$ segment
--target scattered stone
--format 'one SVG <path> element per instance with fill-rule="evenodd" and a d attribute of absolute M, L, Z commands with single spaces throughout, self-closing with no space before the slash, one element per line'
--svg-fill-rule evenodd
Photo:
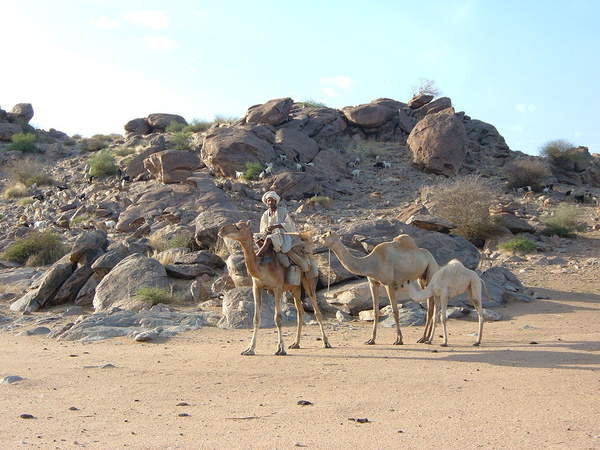
<path fill-rule="evenodd" d="M 179 404 L 178 402 L 176 406 L 191 406 L 186 402 L 180 402 Z"/>
<path fill-rule="evenodd" d="M 21 414 L 20 413 L 19 418 L 24 419 L 34 419 L 35 417 L 33 415 L 29 414 Z"/>
<path fill-rule="evenodd" d="M 8 376 L 4 377 L 0 383 L 1 384 L 11 384 L 24 380 L 22 377 L 15 375 L 11 376 Z"/>
<path fill-rule="evenodd" d="M 178 417 L 190 417 L 190 414 L 186 413 L 180 413 L 179 412 Z"/>
<path fill-rule="evenodd" d="M 367 418 L 348 418 L 349 421 L 354 421 L 354 422 L 363 424 L 366 423 L 370 423 L 369 419 Z"/>
<path fill-rule="evenodd" d="M 299 400 L 297 403 L 297 405 L 306 406 L 313 405 L 313 403 L 309 401 L 305 400 Z"/>
<path fill-rule="evenodd" d="M 531 345 L 536 345 L 539 343 L 536 341 L 532 341 L 528 343 Z"/>
<path fill-rule="evenodd" d="M 37 327 L 32 329 L 20 332 L 16 335 L 22 336 L 26 336 L 43 335 L 50 333 L 50 329 L 46 327 Z"/>
<path fill-rule="evenodd" d="M 68 408 L 70 411 L 79 411 L 79 408 L 72 406 Z"/>

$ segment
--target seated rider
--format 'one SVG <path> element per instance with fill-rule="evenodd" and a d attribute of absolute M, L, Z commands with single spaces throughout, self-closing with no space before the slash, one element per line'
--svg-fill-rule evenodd
<path fill-rule="evenodd" d="M 260 223 L 260 231 L 265 237 L 258 242 L 261 247 L 257 253 L 258 258 L 262 256 L 271 248 L 277 253 L 282 253 L 287 255 L 304 272 L 310 268 L 307 260 L 300 255 L 296 249 L 292 250 L 292 247 L 297 244 L 297 239 L 294 239 L 292 235 L 288 234 L 297 232 L 296 225 L 288 214 L 287 209 L 284 205 L 279 205 L 280 201 L 279 195 L 273 191 L 267 191 L 262 198 L 263 203 L 269 207 L 262 215 Z"/>

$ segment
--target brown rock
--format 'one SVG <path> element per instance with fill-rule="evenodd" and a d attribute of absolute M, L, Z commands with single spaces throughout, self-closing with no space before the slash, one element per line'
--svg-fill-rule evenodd
<path fill-rule="evenodd" d="M 277 192 L 281 196 L 286 199 L 300 199 L 305 198 L 305 194 L 310 194 L 314 193 L 317 184 L 313 176 L 307 172 L 292 172 L 287 171 L 277 174 L 273 179 L 273 181 L 269 189 Z"/>
<path fill-rule="evenodd" d="M 144 166 L 155 180 L 165 184 L 183 182 L 196 170 L 202 168 L 203 164 L 197 154 L 189 151 L 173 150 L 166 150 L 153 154 L 144 160 Z"/>
<path fill-rule="evenodd" d="M 273 99 L 261 105 L 257 105 L 249 108 L 245 118 L 246 123 L 264 124 L 271 125 L 278 125 L 287 120 L 293 101 L 291 98 L 287 97 L 288 98 Z"/>
<path fill-rule="evenodd" d="M 278 129 L 275 135 L 275 141 L 276 145 L 283 153 L 287 155 L 289 161 L 292 161 L 296 159 L 302 163 L 311 162 L 319 151 L 319 145 L 311 138 L 302 132 L 291 129 Z"/>
<path fill-rule="evenodd" d="M 159 113 L 151 114 L 146 118 L 147 122 L 152 129 L 152 131 L 158 131 L 162 132 L 173 122 L 180 123 L 187 126 L 186 120 L 181 116 L 173 114 Z"/>
<path fill-rule="evenodd" d="M 29 103 L 20 103 L 15 105 L 12 109 L 10 114 L 16 119 L 15 121 L 19 123 L 26 124 L 32 119 L 34 115 L 34 111 L 32 105 Z"/>
<path fill-rule="evenodd" d="M 465 156 L 467 137 L 463 123 L 450 109 L 441 112 L 428 115 L 418 122 L 409 135 L 407 143 L 413 155 L 413 163 L 424 171 L 449 176 L 457 175 Z"/>
<path fill-rule="evenodd" d="M 20 124 L 10 123 L 0 123 L 0 141 L 10 141 L 13 135 L 19 133 L 23 133 L 23 129 Z"/>
<path fill-rule="evenodd" d="M 457 227 L 455 224 L 442 218 L 435 216 L 427 214 L 415 214 L 408 219 L 406 223 L 425 230 L 434 231 L 442 233 L 449 233 L 453 229 Z"/>
<path fill-rule="evenodd" d="M 396 110 L 388 107 L 383 104 L 377 104 L 371 103 L 352 107 L 346 107 L 342 109 L 342 111 L 349 122 L 362 127 L 369 128 L 374 128 L 382 125 L 389 120 L 396 114 Z"/>
<path fill-rule="evenodd" d="M 146 119 L 144 118 L 137 118 L 131 120 L 124 125 L 124 130 L 132 135 L 145 135 L 151 133 L 151 128 Z"/>
<path fill-rule="evenodd" d="M 409 108 L 414 109 L 420 108 L 433 100 L 433 95 L 423 94 L 419 94 L 415 96 L 408 102 L 408 104 Z"/>

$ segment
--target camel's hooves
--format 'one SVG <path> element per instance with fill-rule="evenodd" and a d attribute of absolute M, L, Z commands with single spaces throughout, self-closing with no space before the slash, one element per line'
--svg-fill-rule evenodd
<path fill-rule="evenodd" d="M 448 347 L 448 344 L 447 343 L 443 343 L 439 345 L 442 347 Z"/>
<path fill-rule="evenodd" d="M 246 356 L 253 356 L 255 355 L 255 351 L 252 349 L 247 349 L 241 353 L 241 355 Z"/>
<path fill-rule="evenodd" d="M 419 343 L 426 343 L 426 338 L 422 337 L 420 339 L 415 342 Z"/>
<path fill-rule="evenodd" d="M 365 344 L 366 345 L 373 345 L 375 344 L 375 340 L 374 339 L 370 339 L 366 341 Z"/>
<path fill-rule="evenodd" d="M 480 343 L 478 342 L 476 342 L 471 345 L 475 346 L 480 346 Z"/>
<path fill-rule="evenodd" d="M 427 340 L 422 343 L 425 343 L 426 345 L 430 345 L 432 344 L 432 340 Z"/>
<path fill-rule="evenodd" d="M 287 351 L 286 353 L 285 349 L 280 349 L 276 351 L 274 355 L 279 356 L 285 356 L 287 355 Z"/>
<path fill-rule="evenodd" d="M 290 345 L 287 347 L 290 349 L 300 349 L 300 345 L 297 343 L 295 343 Z"/>
<path fill-rule="evenodd" d="M 331 344 L 327 341 L 324 341 L 323 349 L 324 348 L 332 348 Z"/>
<path fill-rule="evenodd" d="M 401 340 L 397 340 L 392 344 L 395 345 L 403 345 L 403 341 Z"/>

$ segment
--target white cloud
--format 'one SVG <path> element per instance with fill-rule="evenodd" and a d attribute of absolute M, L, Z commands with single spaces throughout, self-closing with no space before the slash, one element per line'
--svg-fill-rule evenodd
<path fill-rule="evenodd" d="M 339 92 L 335 89 L 330 87 L 322 87 L 321 89 L 324 95 L 329 98 L 334 98 L 339 96 Z"/>
<path fill-rule="evenodd" d="M 102 29 L 112 29 L 116 28 L 120 26 L 120 22 L 114 19 L 107 17 L 103 16 L 96 19 L 92 21 L 93 25 L 97 28 Z"/>
<path fill-rule="evenodd" d="M 153 50 L 160 51 L 169 51 L 175 49 L 177 46 L 177 42 L 174 40 L 165 36 L 146 36 L 143 40 L 147 47 Z"/>
<path fill-rule="evenodd" d="M 144 10 L 142 11 L 133 11 L 128 13 L 124 16 L 126 20 L 133 24 L 149 28 L 160 29 L 168 27 L 170 22 L 169 16 L 161 10 Z"/>
<path fill-rule="evenodd" d="M 331 77 L 324 77 L 320 79 L 320 84 L 327 87 L 331 87 L 346 90 L 352 86 L 353 82 L 352 78 L 348 76 L 342 75 Z"/>
<path fill-rule="evenodd" d="M 522 113 L 530 112 L 534 112 L 537 108 L 536 105 L 532 104 L 516 104 L 515 106 L 515 110 Z"/>

